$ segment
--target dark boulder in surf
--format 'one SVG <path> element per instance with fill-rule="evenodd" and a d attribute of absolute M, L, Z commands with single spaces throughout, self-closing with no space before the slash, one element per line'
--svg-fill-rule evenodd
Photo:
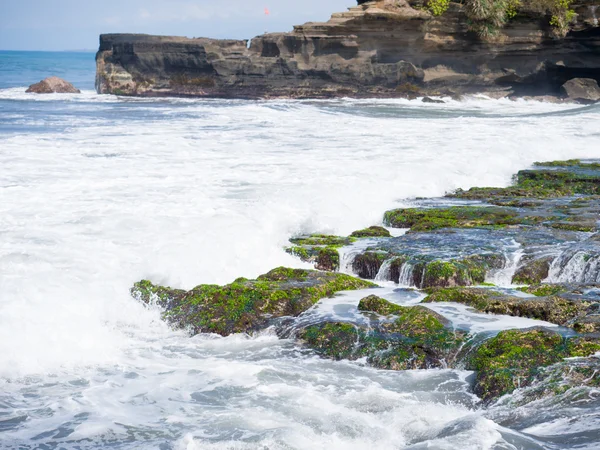
<path fill-rule="evenodd" d="M 597 81 L 594 79 L 576 78 L 568 81 L 563 85 L 561 89 L 565 97 L 570 100 L 585 104 L 590 103 L 594 103 L 600 101 L 600 88 Z"/>

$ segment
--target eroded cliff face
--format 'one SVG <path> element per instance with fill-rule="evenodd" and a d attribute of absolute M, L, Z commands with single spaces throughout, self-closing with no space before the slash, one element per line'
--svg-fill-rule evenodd
<path fill-rule="evenodd" d="M 480 92 L 502 95 L 559 95 L 561 85 L 570 79 L 579 77 L 600 80 L 600 32 L 593 2 L 573 6 L 578 14 L 572 30 L 563 38 L 553 37 L 546 23 L 536 16 L 518 15 L 492 40 L 483 40 L 470 32 L 463 5 L 453 2 L 443 16 L 437 17 L 416 5 L 412 8 L 406 0 L 382 0 L 364 3 L 343 13 L 335 13 L 327 23 L 309 23 L 295 27 L 292 32 L 264 34 L 251 40 L 221 40 L 124 34 L 101 35 L 97 62 L 97 89 L 99 93 L 147 96 L 182 96 L 248 98 L 292 97 L 296 98 L 361 97 L 403 97 L 417 95 L 449 95 Z"/>

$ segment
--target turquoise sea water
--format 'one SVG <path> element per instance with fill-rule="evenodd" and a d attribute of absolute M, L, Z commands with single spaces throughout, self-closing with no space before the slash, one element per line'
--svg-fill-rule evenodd
<path fill-rule="evenodd" d="M 95 53 L 90 52 L 82 53 L 60 52 L 32 52 L 10 51 L 0 51 L 0 89 L 28 86 L 45 78 L 54 75 L 66 79 L 81 89 L 94 89 L 95 67 Z"/>
<path fill-rule="evenodd" d="M 458 187 L 507 185 L 515 172 L 539 160 L 600 157 L 600 107 L 475 98 L 436 104 L 402 100 L 256 101 L 124 98 L 95 94 L 93 53 L 0 52 L 0 449 L 7 449 L 316 450 L 426 449 L 462 450 L 597 449 L 600 438 L 600 394 L 593 390 L 527 405 L 507 401 L 484 407 L 470 389 L 472 374 L 461 370 L 375 371 L 362 363 L 326 361 L 294 343 L 268 332 L 255 336 L 190 336 L 167 328 L 156 308 L 145 308 L 128 294 L 133 283 L 141 279 L 187 289 L 202 283 L 227 283 L 241 276 L 251 278 L 279 266 L 308 267 L 282 250 L 291 235 L 308 232 L 344 234 L 381 222 L 384 210 L 410 203 L 411 198 L 441 195 Z M 510 317 L 492 318 L 462 309 L 449 319 L 484 327 L 488 331 L 532 325 L 532 321 Z M 26 95 L 27 86 L 52 74 L 66 79 L 84 91 L 81 95 Z M 344 296 L 323 301 L 315 312 L 355 311 L 360 296 Z M 415 301 L 386 284 L 383 292 L 399 303 Z"/>

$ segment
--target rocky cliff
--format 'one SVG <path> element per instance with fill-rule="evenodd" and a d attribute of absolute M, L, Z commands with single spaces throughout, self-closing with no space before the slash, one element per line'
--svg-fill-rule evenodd
<path fill-rule="evenodd" d="M 180 96 L 250 98 L 292 97 L 296 98 L 361 97 L 400 97 L 420 95 L 456 95 L 479 92 L 497 95 L 561 95 L 560 87 L 573 77 L 600 80 L 600 29 L 596 15 L 595 0 L 582 0 L 557 16 L 553 11 L 522 7 L 506 12 L 498 29 L 492 29 L 493 19 L 474 20 L 473 4 L 441 2 L 441 10 L 434 1 L 423 3 L 402 0 L 365 1 L 343 13 L 335 13 L 327 23 L 306 23 L 287 33 L 269 33 L 250 40 L 222 40 L 125 34 L 101 35 L 97 62 L 97 89 L 99 93 L 145 96 Z"/>

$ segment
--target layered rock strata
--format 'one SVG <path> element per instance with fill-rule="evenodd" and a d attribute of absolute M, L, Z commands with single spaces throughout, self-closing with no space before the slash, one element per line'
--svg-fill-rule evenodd
<path fill-rule="evenodd" d="M 525 11 L 512 18 L 493 39 L 483 39 L 470 30 L 464 4 L 452 3 L 442 16 L 434 16 L 422 3 L 403 0 L 382 0 L 368 2 L 333 15 L 328 22 L 297 25 L 292 32 L 264 34 L 251 40 L 222 40 L 125 34 L 102 34 L 97 59 L 97 89 L 99 93 L 145 96 L 178 96 L 244 98 L 262 98 L 400 97 L 430 95 L 456 95 L 481 92 L 502 96 L 548 95 L 565 96 L 569 91 L 560 89 L 568 80 L 583 77 L 588 84 L 600 80 L 600 29 L 589 13 L 595 0 L 584 0 L 574 8 L 571 30 L 563 39 L 555 37 L 544 19 Z"/>

